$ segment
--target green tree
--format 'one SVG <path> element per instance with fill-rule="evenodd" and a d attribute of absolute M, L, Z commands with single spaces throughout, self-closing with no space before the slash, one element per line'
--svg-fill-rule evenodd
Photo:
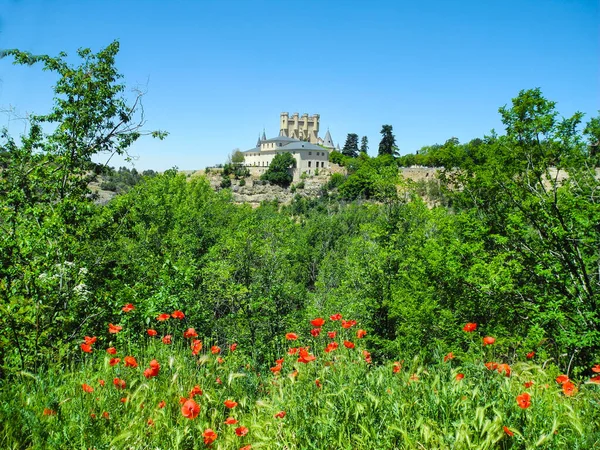
<path fill-rule="evenodd" d="M 350 157 L 354 157 L 358 156 L 358 135 L 354 133 L 348 133 L 346 141 L 342 150 L 342 155 Z"/>
<path fill-rule="evenodd" d="M 244 153 L 242 152 L 238 149 L 234 149 L 234 150 L 231 155 L 231 163 L 235 165 L 242 165 L 245 159 Z"/>
<path fill-rule="evenodd" d="M 361 139 L 360 150 L 361 153 L 367 153 L 368 149 L 368 140 L 367 136 L 363 136 Z"/>
<path fill-rule="evenodd" d="M 289 171 L 290 168 L 294 167 L 295 163 L 294 157 L 290 153 L 286 152 L 277 154 L 273 159 L 266 172 L 261 177 L 261 179 L 280 186 L 285 187 L 289 186 L 293 178 Z"/>
<path fill-rule="evenodd" d="M 382 139 L 379 145 L 379 155 L 389 155 L 396 156 L 398 150 L 396 146 L 396 142 L 391 125 L 383 125 L 381 131 Z"/>

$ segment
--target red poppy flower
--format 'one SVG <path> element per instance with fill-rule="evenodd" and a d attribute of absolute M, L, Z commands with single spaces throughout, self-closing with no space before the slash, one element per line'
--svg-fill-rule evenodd
<path fill-rule="evenodd" d="M 138 366 L 136 359 L 132 356 L 126 356 L 124 359 L 125 367 L 128 367 L 137 368 Z"/>
<path fill-rule="evenodd" d="M 281 359 L 277 359 L 276 362 L 275 360 L 276 364 L 281 365 L 283 364 L 284 360 L 283 358 L 279 358 Z"/>
<path fill-rule="evenodd" d="M 191 344 L 192 354 L 193 355 L 197 355 L 201 350 L 203 346 L 201 341 L 196 339 L 194 339 Z"/>
<path fill-rule="evenodd" d="M 169 319 L 170 317 L 170 315 L 165 313 L 161 314 L 157 317 L 158 322 L 159 321 L 165 321 Z"/>
<path fill-rule="evenodd" d="M 80 346 L 82 351 L 88 353 L 92 353 L 92 349 L 91 345 L 85 344 L 87 343 L 81 343 Z"/>
<path fill-rule="evenodd" d="M 491 345 L 495 343 L 495 338 L 488 336 L 487 336 L 483 338 L 483 345 Z"/>
<path fill-rule="evenodd" d="M 373 363 L 372 362 L 371 355 L 369 351 L 365 350 L 362 351 L 366 363 L 369 364 Z"/>
<path fill-rule="evenodd" d="M 110 418 L 109 413 L 105 411 L 102 413 L 102 417 L 106 419 L 107 420 L 111 419 Z"/>
<path fill-rule="evenodd" d="M 534 382 L 532 381 L 527 381 L 529 382 L 525 382 L 524 385 L 525 388 L 529 388 L 534 385 Z"/>
<path fill-rule="evenodd" d="M 85 383 L 81 385 L 84 392 L 89 393 L 93 392 L 94 391 L 93 387 Z"/>
<path fill-rule="evenodd" d="M 234 343 L 229 346 L 229 350 L 232 352 L 236 350 L 238 344 L 236 343 Z"/>
<path fill-rule="evenodd" d="M 214 354 L 219 354 L 221 352 L 221 348 L 218 346 L 212 346 L 211 349 L 211 353 Z"/>
<path fill-rule="evenodd" d="M 291 372 L 288 376 L 292 378 L 296 378 L 298 376 L 298 372 L 297 370 L 293 370 L 295 371 Z"/>
<path fill-rule="evenodd" d="M 96 418 L 96 414 L 92 413 L 91 412 L 90 416 L 93 420 L 94 419 Z"/>
<path fill-rule="evenodd" d="M 503 425 L 503 429 L 506 434 L 510 437 L 512 437 L 514 434 L 508 427 L 504 426 Z"/>
<path fill-rule="evenodd" d="M 209 445 L 211 444 L 217 439 L 218 435 L 211 429 L 206 429 L 203 433 L 204 441 L 205 445 Z"/>
<path fill-rule="evenodd" d="M 468 332 L 473 332 L 476 330 L 477 326 L 477 324 L 475 323 L 468 323 L 463 327 L 463 331 Z"/>
<path fill-rule="evenodd" d="M 497 369 L 498 373 L 502 374 L 503 373 L 508 377 L 509 377 L 511 373 L 511 369 L 509 365 L 507 364 L 499 364 Z"/>
<path fill-rule="evenodd" d="M 217 377 L 215 381 L 216 383 L 220 385 L 222 384 L 222 379 L 221 381 L 220 377 Z"/>
<path fill-rule="evenodd" d="M 600 373 L 600 364 L 597 364 L 593 366 L 591 370 L 596 373 Z"/>
<path fill-rule="evenodd" d="M 165 335 L 162 339 L 163 344 L 164 344 L 168 345 L 172 343 L 172 336 L 170 335 Z"/>
<path fill-rule="evenodd" d="M 342 315 L 339 313 L 335 314 L 330 316 L 330 320 L 335 321 L 341 320 L 342 319 Z"/>
<path fill-rule="evenodd" d="M 335 339 L 337 332 L 335 331 L 330 331 L 328 332 L 327 333 L 328 337 L 332 339 Z"/>
<path fill-rule="evenodd" d="M 171 315 L 171 317 L 177 319 L 181 320 L 185 318 L 185 316 L 183 312 L 179 310 L 175 310 Z"/>
<path fill-rule="evenodd" d="M 291 355 L 293 355 L 297 353 L 298 352 L 298 348 L 291 348 L 288 350 L 288 354 Z"/>
<path fill-rule="evenodd" d="M 344 341 L 343 345 L 347 348 L 350 349 L 351 349 L 355 348 L 355 344 L 349 341 Z"/>
<path fill-rule="evenodd" d="M 528 353 L 527 352 L 526 358 L 529 359 L 533 359 L 535 357 L 535 353 L 536 352 L 532 351 Z"/>
<path fill-rule="evenodd" d="M 529 408 L 531 404 L 530 399 L 531 398 L 529 393 L 522 393 L 516 397 L 516 400 L 520 408 L 525 409 Z"/>
<path fill-rule="evenodd" d="M 246 435 L 248 432 L 249 431 L 247 427 L 242 426 L 235 429 L 235 431 L 236 435 L 241 437 Z"/>
<path fill-rule="evenodd" d="M 489 362 L 484 364 L 487 369 L 490 370 L 497 370 L 498 366 L 498 363 L 494 362 Z"/>
<path fill-rule="evenodd" d="M 341 323 L 342 327 L 346 329 L 348 329 L 354 326 L 357 322 L 354 320 L 342 320 Z"/>
<path fill-rule="evenodd" d="M 44 408 L 43 413 L 44 416 L 51 416 L 56 415 L 56 411 L 53 410 L 48 408 Z"/>
<path fill-rule="evenodd" d="M 109 361 L 109 365 L 112 366 L 114 366 L 120 363 L 121 359 L 119 358 L 111 358 Z"/>
<path fill-rule="evenodd" d="M 232 409 L 236 407 L 238 404 L 237 402 L 228 399 L 228 400 L 225 401 L 224 404 L 228 409 Z"/>
<path fill-rule="evenodd" d="M 106 352 L 112 355 L 116 354 L 117 352 L 116 348 L 115 347 L 111 347 L 107 349 Z"/>
<path fill-rule="evenodd" d="M 217 360 L 218 364 L 222 364 L 226 361 L 221 357 L 218 357 Z"/>
<path fill-rule="evenodd" d="M 313 337 L 318 337 L 320 335 L 321 329 L 322 328 L 315 328 L 310 331 L 310 332 Z"/>
<path fill-rule="evenodd" d="M 332 342 L 328 344 L 325 350 L 326 353 L 328 353 L 337 349 L 339 345 L 337 342 Z"/>
<path fill-rule="evenodd" d="M 600 384 L 600 375 L 598 375 L 590 378 L 590 382 Z"/>
<path fill-rule="evenodd" d="M 200 407 L 194 400 L 190 399 L 187 399 L 181 408 L 181 412 L 183 416 L 189 419 L 193 419 L 197 417 L 200 411 Z"/>
<path fill-rule="evenodd" d="M 577 388 L 570 380 L 562 384 L 562 389 L 565 396 L 572 396 L 577 393 L 578 389 Z"/>
<path fill-rule="evenodd" d="M 158 373 L 153 370 L 154 369 L 148 368 L 146 370 L 145 368 L 143 375 L 148 379 L 157 376 Z"/>
<path fill-rule="evenodd" d="M 446 362 L 450 360 L 454 359 L 454 356 L 452 352 L 448 353 L 448 354 L 444 356 L 443 361 Z"/>
<path fill-rule="evenodd" d="M 127 397 L 124 397 L 120 399 L 120 402 L 124 404 L 127 403 L 128 399 Z"/>
<path fill-rule="evenodd" d="M 228 425 L 233 425 L 239 423 L 237 422 L 239 421 L 232 417 L 228 417 L 225 421 L 224 423 Z"/>
<path fill-rule="evenodd" d="M 147 422 L 147 425 L 150 426 L 154 426 L 154 420 L 153 422 L 152 418 L 149 418 Z"/>
<path fill-rule="evenodd" d="M 125 389 L 126 387 L 126 382 L 123 380 L 118 378 L 114 378 L 113 381 L 114 386 L 118 389 Z"/>
<path fill-rule="evenodd" d="M 105 385 L 105 381 L 103 379 L 99 379 L 98 382 L 100 385 L 100 386 L 104 387 Z"/>
<path fill-rule="evenodd" d="M 564 375 L 560 375 L 556 378 L 556 382 L 559 384 L 563 384 L 569 381 L 569 377 L 568 376 L 563 374 Z"/>
<path fill-rule="evenodd" d="M 365 338 L 363 337 L 367 335 L 367 331 L 363 329 L 358 329 L 356 335 L 358 339 L 360 339 Z"/>
<path fill-rule="evenodd" d="M 298 339 L 298 335 L 295 333 L 286 333 L 285 337 L 286 337 L 287 340 L 296 340 Z"/>
<path fill-rule="evenodd" d="M 186 338 L 193 338 L 198 336 L 198 335 L 194 328 L 188 328 L 185 332 L 184 330 L 183 337 Z"/>
<path fill-rule="evenodd" d="M 283 367 L 279 364 L 278 364 L 275 366 L 270 368 L 270 371 L 274 374 L 276 374 L 280 372 L 282 368 Z"/>
<path fill-rule="evenodd" d="M 397 373 L 400 372 L 402 366 L 400 362 L 397 361 L 393 363 L 393 370 L 392 368 L 393 373 Z"/>
<path fill-rule="evenodd" d="M 158 405 L 158 408 L 161 409 L 165 407 L 166 406 L 166 402 L 164 401 L 160 401 Z"/>
<path fill-rule="evenodd" d="M 322 385 L 319 379 L 317 379 L 316 378 L 315 383 L 318 388 L 321 388 L 322 386 Z"/>
<path fill-rule="evenodd" d="M 148 329 L 147 332 L 148 335 L 152 337 L 156 336 L 158 334 L 156 330 L 152 329 Z"/>
<path fill-rule="evenodd" d="M 314 319 L 310 322 L 313 326 L 318 328 L 323 326 L 325 322 L 324 319 L 319 317 L 319 318 Z"/>
<path fill-rule="evenodd" d="M 252 447 L 251 444 L 249 444 L 245 446 L 240 448 L 239 450 L 251 450 Z"/>
<path fill-rule="evenodd" d="M 197 395 L 203 395 L 203 392 L 201 388 L 197 385 L 195 385 L 191 390 L 189 396 L 191 398 L 195 397 Z"/>
<path fill-rule="evenodd" d="M 109 325 L 109 333 L 114 334 L 115 334 L 121 331 L 122 330 L 122 326 L 117 325 L 113 325 L 111 322 Z"/>
<path fill-rule="evenodd" d="M 89 345 L 93 345 L 97 340 L 97 337 L 93 337 L 85 336 L 84 338 L 85 344 Z"/>
<path fill-rule="evenodd" d="M 455 377 L 456 380 L 459 381 L 463 379 L 464 379 L 464 374 L 460 373 L 458 373 Z"/>
<path fill-rule="evenodd" d="M 299 351 L 299 357 L 297 361 L 305 364 L 310 362 L 316 360 L 316 356 L 309 354 L 307 349 L 305 348 L 300 348 Z"/>
<path fill-rule="evenodd" d="M 129 303 L 122 307 L 122 311 L 126 313 L 127 313 L 135 309 L 134 305 L 131 303 Z"/>
<path fill-rule="evenodd" d="M 284 411 L 280 411 L 273 416 L 276 418 L 278 418 L 282 419 L 286 416 L 286 412 Z"/>

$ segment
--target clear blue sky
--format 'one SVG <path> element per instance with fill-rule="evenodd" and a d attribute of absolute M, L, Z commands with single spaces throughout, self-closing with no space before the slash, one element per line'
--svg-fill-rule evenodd
<path fill-rule="evenodd" d="M 540 87 L 547 98 L 556 101 L 558 110 L 565 117 L 578 110 L 591 117 L 600 109 L 599 77 L 600 33 L 599 1 L 595 0 L 353 1 L 300 2 L 255 0 L 138 1 L 0 0 L 0 48 L 17 48 L 39 54 L 73 53 L 81 46 L 97 51 L 116 39 L 122 44 L 117 63 L 128 85 L 148 84 L 144 102 L 148 129 L 164 129 L 171 133 L 165 141 L 143 139 L 133 147 L 137 169 L 198 169 L 224 161 L 233 148 L 251 149 L 264 126 L 268 136 L 278 135 L 280 112 L 320 113 L 322 137 L 328 127 L 335 142 L 344 143 L 347 133 L 369 136 L 370 155 L 376 154 L 382 124 L 392 124 L 402 155 L 455 136 L 463 142 L 502 128 L 497 111 L 522 89 Z M 0 107 L 14 106 L 19 113 L 48 111 L 51 105 L 53 77 L 36 67 L 15 67 L 6 59 L 0 61 Z M 10 126 L 11 133 L 18 134 L 22 125 L 0 114 L 0 126 Z"/>

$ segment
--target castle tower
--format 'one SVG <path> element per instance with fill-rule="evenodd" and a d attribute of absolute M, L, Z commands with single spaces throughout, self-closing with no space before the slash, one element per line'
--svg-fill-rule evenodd
<path fill-rule="evenodd" d="M 284 136 L 307 141 L 314 144 L 318 143 L 319 121 L 320 115 L 315 113 L 312 117 L 305 113 L 301 116 L 297 113 L 293 113 L 291 118 L 287 112 L 283 112 L 280 116 L 280 136 Z"/>

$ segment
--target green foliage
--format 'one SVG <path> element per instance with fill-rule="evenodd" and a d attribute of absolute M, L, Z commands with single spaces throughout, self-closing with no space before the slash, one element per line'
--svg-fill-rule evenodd
<path fill-rule="evenodd" d="M 368 140 L 367 136 L 363 136 L 361 139 L 360 150 L 361 153 L 367 153 L 368 149 Z"/>
<path fill-rule="evenodd" d="M 350 157 L 357 157 L 359 152 L 358 145 L 358 135 L 354 133 L 349 133 L 341 153 L 345 156 Z"/>
<path fill-rule="evenodd" d="M 343 166 L 344 166 L 345 159 L 344 155 L 341 152 L 334 150 L 330 152 L 329 157 L 329 162 Z"/>
<path fill-rule="evenodd" d="M 120 167 L 118 171 L 111 167 L 106 169 L 102 178 L 102 181 L 100 185 L 101 189 L 108 190 L 118 193 L 126 192 L 134 186 L 141 180 L 142 176 L 154 176 L 157 174 L 153 171 L 144 171 L 145 175 L 141 174 L 134 168 L 131 170 L 125 167 Z"/>
<path fill-rule="evenodd" d="M 396 156 L 398 152 L 398 148 L 396 147 L 396 143 L 395 138 L 393 134 L 393 130 L 391 125 L 383 125 L 381 130 L 382 140 L 380 141 L 378 155 L 387 155 Z"/>
<path fill-rule="evenodd" d="M 284 152 L 276 155 L 273 159 L 266 172 L 261 176 L 261 180 L 269 181 L 270 183 L 284 187 L 288 187 L 292 180 L 292 176 L 289 172 L 289 169 L 295 165 L 295 159 L 290 153 Z"/>

